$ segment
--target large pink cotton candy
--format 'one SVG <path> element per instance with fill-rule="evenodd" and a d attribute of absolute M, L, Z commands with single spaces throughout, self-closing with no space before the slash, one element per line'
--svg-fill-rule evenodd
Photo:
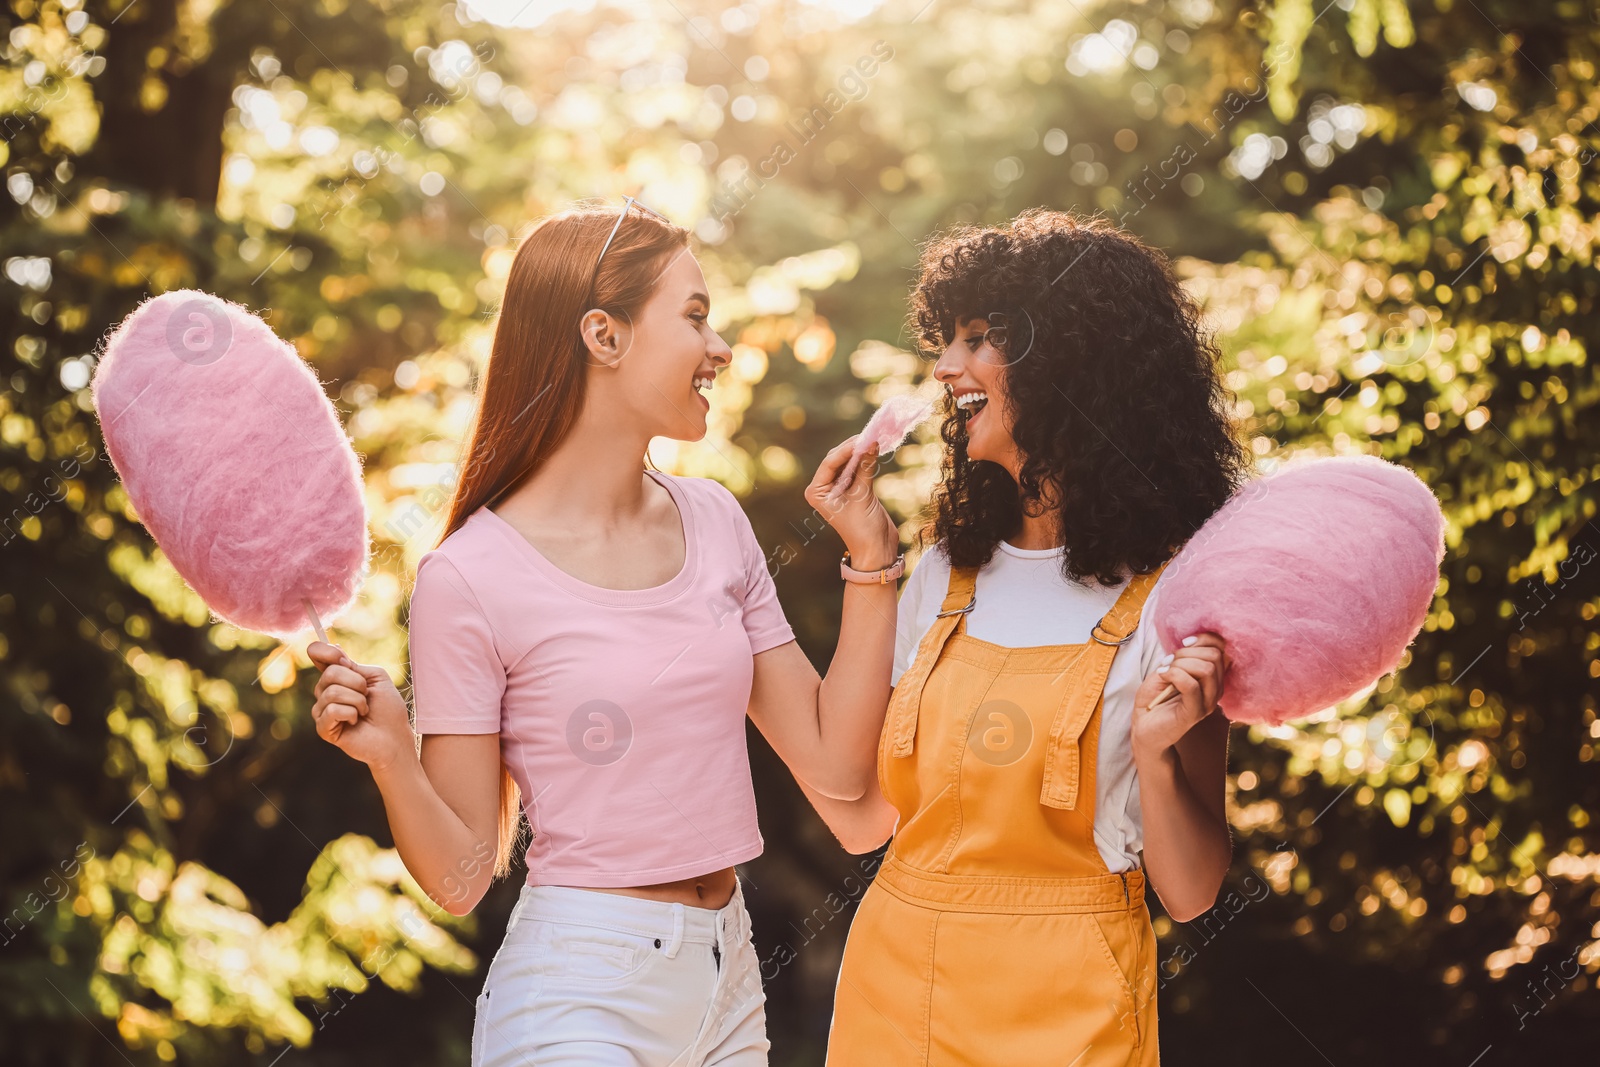
<path fill-rule="evenodd" d="M 1444 518 L 1432 491 L 1406 468 L 1370 456 L 1303 460 L 1249 484 L 1203 525 L 1167 568 L 1154 609 L 1158 637 L 1169 652 L 1189 636 L 1209 631 L 1224 637 L 1231 662 L 1220 704 L 1230 720 L 1277 724 L 1325 709 L 1369 686 L 1394 668 L 1426 619 L 1443 555 Z"/>
<path fill-rule="evenodd" d="M 360 465 L 332 405 L 309 366 L 263 322 L 244 308 L 199 291 L 180 289 L 145 301 L 108 336 L 93 379 L 93 397 L 107 449 L 138 515 L 176 569 L 219 617 L 240 627 L 288 639 L 308 626 L 304 598 L 328 621 L 351 605 L 366 572 L 368 541 Z"/>
<path fill-rule="evenodd" d="M 835 499 L 843 496 L 854 482 L 855 474 L 862 459 L 873 446 L 877 446 L 880 457 L 886 457 L 894 452 L 903 442 L 908 433 L 933 412 L 934 401 L 914 393 L 891 397 L 872 415 L 854 445 L 850 459 L 830 492 L 830 496 Z"/>

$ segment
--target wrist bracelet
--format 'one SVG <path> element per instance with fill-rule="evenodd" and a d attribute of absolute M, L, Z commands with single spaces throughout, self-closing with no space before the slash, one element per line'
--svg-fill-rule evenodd
<path fill-rule="evenodd" d="M 845 581 L 857 584 L 887 584 L 896 580 L 902 575 L 904 568 L 904 554 L 899 554 L 890 566 L 878 570 L 868 571 L 857 570 L 850 566 L 850 554 L 847 550 L 841 561 L 841 576 Z"/>

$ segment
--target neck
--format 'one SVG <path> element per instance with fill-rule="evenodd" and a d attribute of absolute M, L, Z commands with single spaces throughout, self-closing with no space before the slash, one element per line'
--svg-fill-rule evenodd
<path fill-rule="evenodd" d="M 609 524 L 639 513 L 644 506 L 644 457 L 649 437 L 603 417 L 591 397 L 571 432 L 530 478 L 506 496 L 496 510 L 522 515 L 538 525 L 573 527 L 591 524 Z"/>
<path fill-rule="evenodd" d="M 1031 515 L 1025 510 L 1023 514 L 1021 527 L 1018 535 L 1007 540 L 1016 548 L 1026 550 L 1039 550 L 1053 548 L 1060 546 L 1059 534 L 1055 526 L 1053 513 L 1047 511 L 1037 515 Z"/>
<path fill-rule="evenodd" d="M 1040 550 L 1060 547 L 1061 542 L 1053 509 L 1047 507 L 1038 500 L 1023 503 L 1021 527 L 1017 535 L 1006 540 L 1015 548 L 1026 550 Z M 1020 496 L 1020 457 L 1013 452 L 1004 465 L 1017 487 Z M 1060 494 L 1047 494 L 1058 500 Z"/>

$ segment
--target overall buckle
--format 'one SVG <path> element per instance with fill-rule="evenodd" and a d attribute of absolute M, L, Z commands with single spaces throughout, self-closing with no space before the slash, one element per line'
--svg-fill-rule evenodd
<path fill-rule="evenodd" d="M 967 613 L 971 611 L 975 605 L 976 599 L 976 593 L 974 591 L 968 604 L 964 607 L 938 612 L 934 618 L 942 618 L 950 615 Z"/>
<path fill-rule="evenodd" d="M 1120 640 L 1111 640 L 1099 636 L 1103 629 L 1102 622 L 1097 622 L 1091 632 L 1091 637 L 1094 641 L 1107 646 L 1119 647 L 1131 640 L 1137 631 L 1137 626 Z"/>

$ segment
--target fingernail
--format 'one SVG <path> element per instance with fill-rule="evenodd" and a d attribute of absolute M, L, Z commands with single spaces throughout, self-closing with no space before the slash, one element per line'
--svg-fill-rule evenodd
<path fill-rule="evenodd" d="M 1182 644 L 1185 648 L 1191 646 L 1197 642 L 1197 636 L 1190 636 L 1183 640 Z"/>
<path fill-rule="evenodd" d="M 1157 669 L 1156 673 L 1159 675 L 1165 675 L 1168 671 L 1169 668 L 1166 666 L 1162 666 Z"/>
<path fill-rule="evenodd" d="M 1158 662 L 1164 666 L 1170 664 L 1174 659 L 1175 653 L 1168 653 Z"/>

